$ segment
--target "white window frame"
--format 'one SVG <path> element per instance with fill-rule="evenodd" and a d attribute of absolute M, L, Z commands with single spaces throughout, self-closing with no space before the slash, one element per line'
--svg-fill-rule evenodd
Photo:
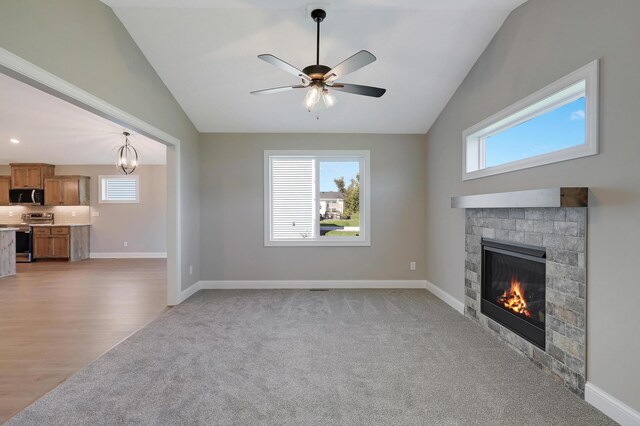
<path fill-rule="evenodd" d="M 112 204 L 135 204 L 140 203 L 140 186 L 139 175 L 98 175 L 98 197 L 99 203 Z M 103 200 L 103 179 L 135 179 L 136 183 L 136 201 L 118 200 Z"/>
<path fill-rule="evenodd" d="M 462 180 L 464 181 L 569 160 L 598 154 L 598 89 L 599 61 L 596 60 L 579 69 L 473 126 L 463 132 Z M 585 113 L 586 127 L 585 143 L 564 149 L 490 167 L 485 167 L 485 140 L 491 136 L 574 101 L 584 96 L 586 100 L 586 109 Z M 584 81 L 584 90 L 578 85 Z"/>
<path fill-rule="evenodd" d="M 279 246 L 313 247 L 324 246 L 370 246 L 370 151 L 366 150 L 264 150 L 264 247 Z M 315 234 L 319 238 L 299 239 L 273 239 L 271 235 L 271 181 L 270 158 L 282 156 L 303 157 L 315 158 L 321 161 L 343 161 L 351 159 L 360 161 L 360 237 L 343 237 L 319 236 L 319 217 L 320 198 L 319 194 L 320 190 L 319 185 L 316 185 L 315 203 Z M 319 179 L 319 166 L 316 170 L 316 182 Z"/>

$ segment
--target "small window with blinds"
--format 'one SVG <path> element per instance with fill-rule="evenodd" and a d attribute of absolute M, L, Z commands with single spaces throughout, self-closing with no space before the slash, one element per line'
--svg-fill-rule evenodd
<path fill-rule="evenodd" d="M 112 176 L 99 176 L 99 187 L 100 197 L 99 199 L 101 203 L 139 203 L 139 177 L 136 175 L 129 175 L 125 176 L 117 175 Z"/>
<path fill-rule="evenodd" d="M 369 231 L 369 184 L 369 151 L 265 151 L 265 246 L 363 246 L 370 245 Z"/>

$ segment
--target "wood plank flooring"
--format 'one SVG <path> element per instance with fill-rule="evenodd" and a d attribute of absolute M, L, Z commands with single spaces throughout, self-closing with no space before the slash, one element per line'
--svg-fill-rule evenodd
<path fill-rule="evenodd" d="M 0 424 L 8 419 L 166 310 L 166 259 L 97 259 L 78 262 L 37 262 L 30 264 L 18 264 L 16 276 L 0 278 Z"/>

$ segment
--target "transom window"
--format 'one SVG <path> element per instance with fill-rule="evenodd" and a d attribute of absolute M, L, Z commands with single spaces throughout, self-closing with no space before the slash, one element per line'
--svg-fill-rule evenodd
<path fill-rule="evenodd" d="M 369 232 L 369 151 L 265 151 L 265 246 L 355 246 L 370 245 Z"/>
<path fill-rule="evenodd" d="M 463 134 L 463 180 L 472 179 L 597 154 L 597 133 L 598 63 L 595 61 L 565 77 L 467 130 Z"/>

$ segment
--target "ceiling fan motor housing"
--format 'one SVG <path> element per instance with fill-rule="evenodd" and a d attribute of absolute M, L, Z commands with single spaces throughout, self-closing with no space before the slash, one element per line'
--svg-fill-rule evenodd
<path fill-rule="evenodd" d="M 303 72 L 307 75 L 313 80 L 323 80 L 325 74 L 332 70 L 330 67 L 323 65 L 311 65 L 304 68 Z"/>

